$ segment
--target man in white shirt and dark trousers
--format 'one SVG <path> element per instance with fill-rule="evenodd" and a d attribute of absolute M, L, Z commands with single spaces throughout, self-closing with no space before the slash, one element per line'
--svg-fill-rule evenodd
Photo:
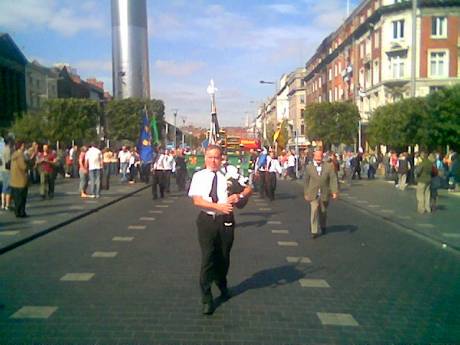
<path fill-rule="evenodd" d="M 97 146 L 93 144 L 88 150 L 85 155 L 86 163 L 88 167 L 89 175 L 89 181 L 88 188 L 90 193 L 90 197 L 100 198 L 100 181 L 101 173 L 103 165 L 102 153 Z"/>
<path fill-rule="evenodd" d="M 239 194 L 228 195 L 228 187 L 226 178 L 221 170 L 222 150 L 219 146 L 209 145 L 205 154 L 205 164 L 206 168 L 194 174 L 188 195 L 193 199 L 193 204 L 201 210 L 197 219 L 198 237 L 202 255 L 200 277 L 200 285 L 203 307 L 202 314 L 209 315 L 214 312 L 213 298 L 211 290 L 212 283 L 214 280 L 221 293 L 220 299 L 224 301 L 230 298 L 227 286 L 227 277 L 230 261 L 230 253 L 234 237 L 234 223 L 233 208 L 240 202 L 245 202 L 252 192 L 250 187 L 244 186 Z"/>
<path fill-rule="evenodd" d="M 270 201 L 274 201 L 275 197 L 275 193 L 277 181 L 277 174 L 282 174 L 282 169 L 280 164 L 277 158 L 275 158 L 275 153 L 271 150 L 268 158 L 267 156 L 267 160 L 266 175 L 266 181 L 265 186 L 266 190 L 266 194 Z"/>
<path fill-rule="evenodd" d="M 165 186 L 165 178 L 164 169 L 165 171 L 164 164 L 165 158 L 164 149 L 160 148 L 158 154 L 157 154 L 152 167 L 151 170 L 153 174 L 152 191 L 152 199 L 158 199 L 158 186 L 159 188 L 161 198 L 164 198 Z"/>

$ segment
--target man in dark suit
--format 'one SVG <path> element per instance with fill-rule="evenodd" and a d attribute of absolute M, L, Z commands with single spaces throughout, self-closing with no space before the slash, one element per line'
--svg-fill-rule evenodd
<path fill-rule="evenodd" d="M 306 167 L 305 172 L 304 195 L 305 200 L 310 203 L 311 213 L 310 219 L 311 227 L 311 233 L 313 239 L 326 232 L 327 209 L 330 196 L 334 199 L 336 199 L 338 194 L 338 186 L 337 175 L 335 172 L 334 167 L 331 163 L 323 161 L 323 150 L 318 150 L 314 152 L 313 162 Z"/>

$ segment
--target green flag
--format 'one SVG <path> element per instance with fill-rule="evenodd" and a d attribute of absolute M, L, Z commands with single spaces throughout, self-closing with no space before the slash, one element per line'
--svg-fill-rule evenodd
<path fill-rule="evenodd" d="M 154 144 L 158 144 L 160 143 L 158 129 L 156 117 L 154 114 L 152 117 L 151 123 L 152 135 L 153 142 Z"/>

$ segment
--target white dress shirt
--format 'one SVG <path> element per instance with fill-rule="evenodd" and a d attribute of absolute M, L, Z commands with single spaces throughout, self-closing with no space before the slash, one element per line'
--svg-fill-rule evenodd
<path fill-rule="evenodd" d="M 208 169 L 203 169 L 203 170 L 196 172 L 193 176 L 189 191 L 189 197 L 200 196 L 206 201 L 211 202 L 213 201 L 209 195 L 211 191 L 212 187 L 212 183 L 214 178 L 214 172 Z M 218 199 L 217 203 L 221 203 L 222 204 L 227 203 L 227 180 L 222 171 L 217 171 L 217 193 Z M 208 210 L 204 210 L 202 211 L 212 215 L 216 213 Z"/>
<path fill-rule="evenodd" d="M 87 162 L 88 166 L 88 170 L 97 170 L 102 169 L 102 153 L 99 149 L 95 147 L 90 147 L 92 148 L 89 148 L 85 155 L 85 158 Z"/>

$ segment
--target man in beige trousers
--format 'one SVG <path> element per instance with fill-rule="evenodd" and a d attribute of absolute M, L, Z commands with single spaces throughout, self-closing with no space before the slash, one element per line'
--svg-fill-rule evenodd
<path fill-rule="evenodd" d="M 336 199 L 338 194 L 338 182 L 334 167 L 331 163 L 323 161 L 323 150 L 318 150 L 314 152 L 313 163 L 307 166 L 305 172 L 304 193 L 304 197 L 307 202 L 310 202 L 311 214 L 310 218 L 311 228 L 311 233 L 313 239 L 326 232 L 327 209 L 330 196 L 334 199 Z"/>

